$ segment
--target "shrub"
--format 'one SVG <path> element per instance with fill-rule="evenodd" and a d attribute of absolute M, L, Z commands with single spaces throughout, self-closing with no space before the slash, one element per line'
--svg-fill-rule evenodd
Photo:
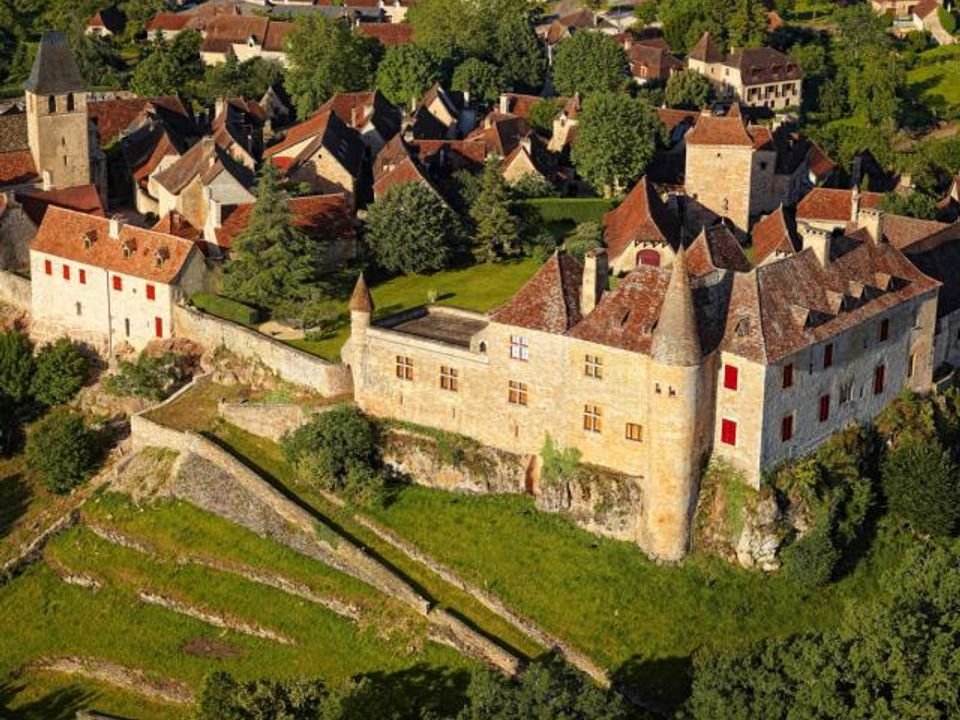
<path fill-rule="evenodd" d="M 552 437 L 548 434 L 545 438 L 541 451 L 542 469 L 542 476 L 545 483 L 550 484 L 559 483 L 573 478 L 579 472 L 582 453 L 576 448 L 560 448 L 556 446 Z"/>
<path fill-rule="evenodd" d="M 96 467 L 97 452 L 94 434 L 87 427 L 81 414 L 69 410 L 58 410 L 41 420 L 29 437 L 26 446 L 26 462 L 29 469 L 38 473 L 43 481 L 56 493 L 65 494 L 86 479 Z"/>
<path fill-rule="evenodd" d="M 254 718 L 282 718 L 292 720 L 318 719 L 329 716 L 324 711 L 328 694 L 322 682 L 317 680 L 299 679 L 276 680 L 262 679 L 240 682 L 224 671 L 215 671 L 205 678 L 197 705 L 196 720 L 250 720 Z"/>
<path fill-rule="evenodd" d="M 821 523 L 783 550 L 782 557 L 786 575 L 805 588 L 812 589 L 823 586 L 831 580 L 836 565 L 839 560 L 839 553 L 833 543 L 826 523 Z"/>
<path fill-rule="evenodd" d="M 260 321 L 260 313 L 257 309 L 231 299 L 210 293 L 201 292 L 193 294 L 190 299 L 194 306 L 203 311 L 214 316 L 248 326 L 254 325 Z"/>
<path fill-rule="evenodd" d="M 176 356 L 171 353 L 155 356 L 150 356 L 142 352 L 136 361 L 121 361 L 115 374 L 108 377 L 104 383 L 104 388 L 111 394 L 122 396 L 133 396 L 153 400 L 161 400 L 168 395 L 174 385 L 183 378 Z"/>
<path fill-rule="evenodd" d="M 73 398 L 86 381 L 90 370 L 89 360 L 82 354 L 76 344 L 65 338 L 60 338 L 55 342 L 42 348 L 36 358 L 36 369 L 31 384 L 31 394 L 39 402 L 49 406 L 65 403 Z"/>
<path fill-rule="evenodd" d="M 582 262 L 587 252 L 603 246 L 602 232 L 602 227 L 598 222 L 592 221 L 587 221 L 579 224 L 573 233 L 566 241 L 564 245 L 568 253 Z"/>
<path fill-rule="evenodd" d="M 10 399 L 0 393 L 0 457 L 10 453 L 15 445 L 15 441 L 18 428 L 18 420 L 15 405 Z"/>
<path fill-rule="evenodd" d="M 25 334 L 13 331 L 0 333 L 0 394 L 5 395 L 13 404 L 20 405 L 27 401 L 30 395 L 31 382 L 35 369 L 35 363 L 32 344 Z"/>
<path fill-rule="evenodd" d="M 908 522 L 918 532 L 934 535 L 949 535 L 955 530 L 960 519 L 960 487 L 957 476 L 957 470 L 948 451 L 936 440 L 922 441 L 910 438 L 888 452 L 882 468 L 882 481 L 889 511 Z"/>
<path fill-rule="evenodd" d="M 587 221 L 594 221 L 601 222 L 605 214 L 614 208 L 614 204 L 610 199 L 596 198 L 549 198 L 527 200 L 517 203 L 526 225 L 540 225 L 545 223 L 564 222 L 569 222 L 576 224 Z"/>

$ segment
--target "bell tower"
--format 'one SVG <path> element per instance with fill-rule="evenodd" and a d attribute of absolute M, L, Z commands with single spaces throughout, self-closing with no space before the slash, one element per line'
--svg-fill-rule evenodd
<path fill-rule="evenodd" d="M 81 75 L 74 55 L 63 32 L 47 32 L 41 39 L 30 75 L 24 85 L 27 117 L 28 140 L 37 173 L 42 177 L 45 188 L 56 189 L 91 183 L 90 141 L 88 125 L 86 84 Z"/>

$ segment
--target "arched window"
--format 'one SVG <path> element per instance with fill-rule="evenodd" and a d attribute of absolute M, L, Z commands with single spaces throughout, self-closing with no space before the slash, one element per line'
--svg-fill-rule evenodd
<path fill-rule="evenodd" d="M 48 113 L 56 113 L 56 100 L 54 96 L 48 96 Z"/>
<path fill-rule="evenodd" d="M 643 249 L 638 252 L 637 257 L 637 265 L 642 265 L 659 266 L 661 263 L 661 258 L 658 251 L 650 249 Z"/>
<path fill-rule="evenodd" d="M 68 112 L 74 111 L 74 96 L 68 93 L 67 98 L 66 108 Z"/>

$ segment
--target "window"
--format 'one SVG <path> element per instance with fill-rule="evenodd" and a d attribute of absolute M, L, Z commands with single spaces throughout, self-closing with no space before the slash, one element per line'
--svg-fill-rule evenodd
<path fill-rule="evenodd" d="M 792 413 L 783 417 L 781 423 L 781 441 L 786 442 L 792 439 L 793 435 L 793 424 L 794 418 Z"/>
<path fill-rule="evenodd" d="M 508 401 L 510 404 L 528 406 L 528 387 L 527 383 L 516 381 L 509 381 L 508 386 Z"/>
<path fill-rule="evenodd" d="M 733 420 L 724 418 L 721 422 L 721 443 L 733 446 L 736 446 L 737 428 L 737 423 Z"/>
<path fill-rule="evenodd" d="M 879 342 L 883 342 L 887 340 L 889 335 L 890 322 L 889 319 L 883 319 L 880 324 L 879 329 Z"/>
<path fill-rule="evenodd" d="M 163 320 L 159 317 L 155 317 L 154 322 L 155 335 L 158 339 L 163 337 Z"/>
<path fill-rule="evenodd" d="M 440 383 L 441 389 L 456 392 L 458 391 L 458 370 L 455 368 L 445 366 L 441 366 L 440 377 Z"/>
<path fill-rule="evenodd" d="M 128 337 L 130 336 L 130 322 L 129 318 L 125 318 L 124 323 L 125 332 L 125 336 Z"/>
<path fill-rule="evenodd" d="M 908 378 L 912 378 L 914 374 L 915 362 L 915 354 L 911 353 L 908 359 L 908 365 L 907 374 Z"/>
<path fill-rule="evenodd" d="M 155 285 L 147 283 L 146 286 L 146 298 L 149 300 L 155 300 Z"/>
<path fill-rule="evenodd" d="M 583 428 L 589 432 L 600 433 L 602 430 L 602 409 L 598 406 L 589 404 L 584 406 L 583 423 Z"/>
<path fill-rule="evenodd" d="M 834 347 L 833 343 L 829 343 L 824 347 L 823 358 L 823 368 L 826 369 L 832 367 L 834 358 Z"/>
<path fill-rule="evenodd" d="M 529 360 L 529 343 L 527 337 L 511 335 L 510 338 L 510 358 L 525 361 Z"/>
<path fill-rule="evenodd" d="M 69 281 L 71 276 L 71 271 L 69 265 L 64 264 L 62 267 L 62 273 L 63 279 Z"/>
<path fill-rule="evenodd" d="M 115 291 L 122 291 L 122 279 L 120 276 L 114 275 L 112 281 L 112 286 Z"/>
<path fill-rule="evenodd" d="M 793 364 L 791 363 L 784 366 L 782 370 L 782 388 L 790 388 L 793 384 Z"/>
<path fill-rule="evenodd" d="M 86 274 L 85 269 L 79 269 L 78 272 L 78 279 L 80 284 L 86 284 Z"/>
<path fill-rule="evenodd" d="M 76 313 L 77 317 L 82 315 L 82 306 L 80 302 L 76 302 L 75 305 Z"/>
<path fill-rule="evenodd" d="M 52 275 L 52 262 L 49 260 L 45 260 L 44 263 L 44 270 L 45 274 L 50 275 Z"/>
<path fill-rule="evenodd" d="M 397 355 L 396 358 L 396 377 L 403 380 L 413 381 L 413 361 L 411 357 Z"/>
<path fill-rule="evenodd" d="M 830 411 L 830 396 L 828 394 L 820 397 L 819 404 L 819 421 L 824 422 L 829 419 Z"/>
<path fill-rule="evenodd" d="M 885 378 L 885 365 L 880 365 L 875 368 L 874 377 L 874 385 L 873 390 L 875 395 L 882 394 L 884 390 Z"/>
<path fill-rule="evenodd" d="M 74 97 L 73 94 L 68 94 L 66 100 L 66 108 L 68 112 L 74 111 L 75 107 Z"/>
<path fill-rule="evenodd" d="M 602 379 L 603 375 L 602 359 L 599 356 L 587 355 L 585 357 L 585 376 L 597 379 Z"/>
<path fill-rule="evenodd" d="M 56 101 L 54 96 L 48 96 L 48 113 L 56 113 Z"/>
<path fill-rule="evenodd" d="M 626 423 L 625 430 L 625 438 L 630 441 L 637 442 L 643 442 L 643 429 L 642 425 L 635 423 Z"/>
<path fill-rule="evenodd" d="M 724 388 L 732 390 L 738 390 L 738 368 L 729 364 L 724 366 L 724 377 L 723 384 Z"/>

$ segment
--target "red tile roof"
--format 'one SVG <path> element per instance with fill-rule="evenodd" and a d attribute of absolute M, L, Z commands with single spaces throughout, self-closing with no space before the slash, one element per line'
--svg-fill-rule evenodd
<path fill-rule="evenodd" d="M 713 38 L 712 34 L 708 32 L 704 32 L 700 39 L 690 51 L 688 57 L 695 60 L 708 63 L 714 63 L 723 61 L 724 57 L 719 47 Z"/>
<path fill-rule="evenodd" d="M 365 36 L 376 40 L 386 47 L 391 47 L 406 44 L 413 42 L 413 26 L 408 23 L 361 23 L 356 26 L 358 31 Z"/>
<path fill-rule="evenodd" d="M 561 250 L 556 252 L 518 292 L 506 303 L 491 313 L 490 319 L 494 322 L 552 333 L 563 334 L 580 320 L 579 301 L 583 268 L 577 260 Z"/>
<path fill-rule="evenodd" d="M 21 184 L 36 180 L 38 176 L 30 149 L 0 153 L 0 186 Z"/>
<path fill-rule="evenodd" d="M 174 235 L 195 242 L 201 241 L 202 236 L 202 231 L 196 228 L 183 217 L 179 212 L 171 211 L 162 217 L 152 228 L 153 230 L 170 235 Z"/>
<path fill-rule="evenodd" d="M 695 277 L 701 277 L 715 270 L 732 270 L 738 272 L 749 272 L 752 267 L 741 246 L 727 225 L 721 222 L 708 228 L 703 228 L 700 233 L 689 245 L 686 252 L 688 272 Z"/>
<path fill-rule="evenodd" d="M 604 236 L 610 258 L 614 262 L 633 242 L 646 242 L 665 243 L 673 246 L 679 242 L 679 229 L 676 222 L 654 189 L 653 185 L 645 176 L 637 184 L 618 207 L 606 214 L 604 218 Z"/>
<path fill-rule="evenodd" d="M 815 188 L 801 199 L 796 208 L 796 216 L 798 220 L 811 220 L 832 221 L 840 223 L 845 223 L 851 221 L 852 201 L 852 190 L 844 189 Z M 883 198 L 883 194 L 864 191 L 860 193 L 860 208 L 876 209 Z"/>
<path fill-rule="evenodd" d="M 694 126 L 685 136 L 687 144 L 704 145 L 755 146 L 755 141 L 747 131 L 742 118 L 738 113 L 725 116 L 716 116 L 705 113 L 699 117 Z"/>
<path fill-rule="evenodd" d="M 145 24 L 145 28 L 148 33 L 153 33 L 158 30 L 176 32 L 183 30 L 191 20 L 191 16 L 183 13 L 158 13 Z"/>
<path fill-rule="evenodd" d="M 885 239 L 899 249 L 905 251 L 932 245 L 936 245 L 949 240 L 960 239 L 960 222 L 946 223 L 888 214 L 884 213 L 881 217 L 881 231 Z"/>
<path fill-rule="evenodd" d="M 759 264 L 773 253 L 792 254 L 796 248 L 795 236 L 788 224 L 788 220 L 782 206 L 770 214 L 765 216 L 753 226 L 751 236 L 755 254 L 755 262 Z"/>
<path fill-rule="evenodd" d="M 289 206 L 293 214 L 293 225 L 321 239 L 354 239 L 356 234 L 350 205 L 343 194 L 330 194 L 298 197 L 290 199 Z M 221 227 L 216 230 L 216 241 L 220 247 L 229 248 L 236 237 L 247 227 L 254 203 L 225 207 Z"/>
<path fill-rule="evenodd" d="M 95 185 L 89 184 L 75 187 L 45 191 L 36 189 L 25 190 L 16 194 L 16 198 L 35 225 L 40 225 L 49 207 L 59 207 L 102 217 L 106 214 Z"/>
<path fill-rule="evenodd" d="M 109 236 L 110 221 L 106 218 L 82 213 L 57 207 L 50 206 L 30 247 L 34 251 L 165 284 L 174 283 L 197 245 L 181 238 L 126 224 L 121 225 L 118 239 Z M 125 257 L 124 247 L 129 247 L 132 251 L 129 257 Z M 87 248 L 87 239 L 92 241 Z"/>

